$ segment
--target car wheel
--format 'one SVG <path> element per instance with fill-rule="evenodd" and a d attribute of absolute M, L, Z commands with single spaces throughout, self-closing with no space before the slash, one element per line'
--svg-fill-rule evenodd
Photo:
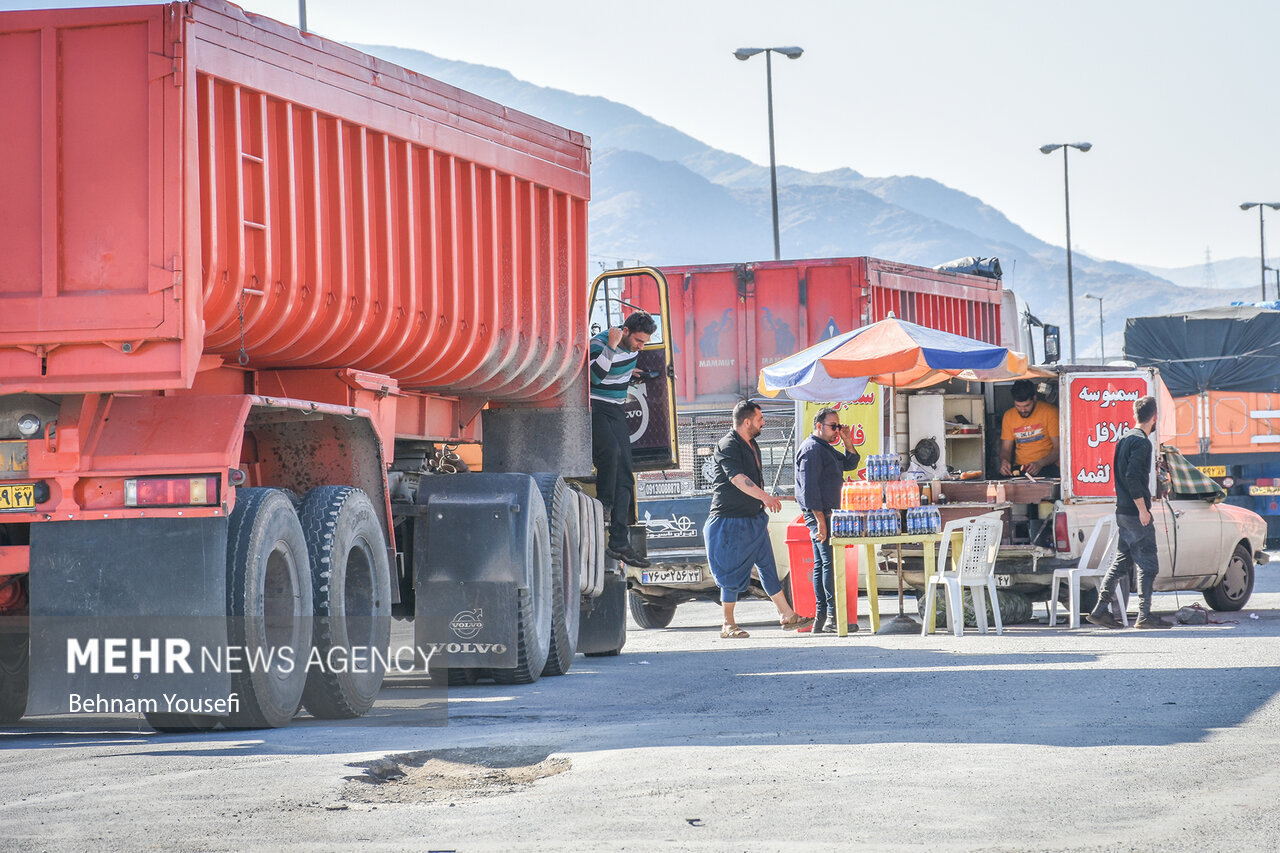
<path fill-rule="evenodd" d="M 672 622 L 676 609 L 676 604 L 663 604 L 650 602 L 645 600 L 633 591 L 628 593 L 628 606 L 632 617 L 639 626 L 644 629 L 657 629 L 666 628 Z"/>
<path fill-rule="evenodd" d="M 1252 555 L 1248 547 L 1242 543 L 1236 546 L 1223 577 L 1218 584 L 1204 591 L 1204 598 L 1213 610 L 1223 612 L 1240 611 L 1248 601 L 1253 590 L 1255 573 Z"/>

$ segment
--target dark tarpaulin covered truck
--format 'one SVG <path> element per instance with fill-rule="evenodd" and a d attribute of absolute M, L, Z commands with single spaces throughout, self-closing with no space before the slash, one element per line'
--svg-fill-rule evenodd
<path fill-rule="evenodd" d="M 1227 502 L 1254 510 L 1267 521 L 1269 545 L 1280 543 L 1280 367 L 1280 303 L 1264 303 L 1197 310 L 1180 314 L 1128 318 L 1125 330 L 1125 356 L 1134 362 L 1158 367 L 1174 399 L 1176 426 L 1172 444 L 1228 491 Z"/>
<path fill-rule="evenodd" d="M 0 440 L 0 718 L 67 712 L 72 694 L 128 701 L 162 729 L 285 725 L 302 704 L 316 717 L 356 717 L 374 702 L 387 665 L 367 660 L 387 647 L 391 617 L 415 618 L 415 642 L 436 681 L 485 673 L 512 683 L 566 671 L 576 650 L 616 654 L 625 640 L 624 579 L 603 557 L 602 507 L 562 479 L 591 475 L 587 372 L 586 240 L 590 150 L 583 136 L 217 0 L 149 6 L 0 13 Z M 483 473 L 462 473 L 454 445 L 483 440 Z M 170 713 L 160 697 L 177 693 L 196 712 Z M 183 649 L 188 663 L 212 654 L 225 665 L 180 667 Z M 313 651 L 349 667 L 306 665 Z M 257 664 L 225 666 L 231 650 Z"/>

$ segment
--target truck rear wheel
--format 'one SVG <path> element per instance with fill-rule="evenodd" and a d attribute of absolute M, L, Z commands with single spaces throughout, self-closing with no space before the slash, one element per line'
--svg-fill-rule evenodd
<path fill-rule="evenodd" d="M 580 595 L 580 574 L 579 551 L 580 529 L 577 497 L 566 485 L 563 479 L 551 472 L 533 475 L 546 505 L 549 526 L 552 585 L 552 619 L 549 654 L 541 675 L 552 676 L 563 675 L 569 671 L 577 648 L 579 625 Z"/>
<path fill-rule="evenodd" d="M 601 593 L 603 586 L 605 555 L 605 532 L 603 522 L 603 508 L 598 500 L 580 491 L 577 496 L 579 504 L 579 525 L 581 533 L 580 562 L 580 590 L 584 596 L 595 597 Z"/>
<path fill-rule="evenodd" d="M 359 718 L 373 706 L 385 675 L 385 657 L 390 643 L 390 572 L 385 540 L 377 513 L 365 492 L 349 486 L 325 486 L 308 491 L 298 511 L 310 560 L 311 581 L 314 590 L 312 644 L 323 665 L 308 668 L 302 702 L 309 712 L 319 719 Z"/>
<path fill-rule="evenodd" d="M 1221 612 L 1240 611 L 1248 601 L 1253 589 L 1255 576 L 1253 557 L 1248 547 L 1243 544 L 1237 544 L 1222 580 L 1216 585 L 1205 590 L 1203 594 L 1206 601 L 1213 610 Z"/>
<path fill-rule="evenodd" d="M 229 728 L 283 727 L 289 723 L 301 704 L 311 646 L 313 611 L 312 583 L 305 537 L 292 501 L 281 489 L 247 488 L 237 491 L 235 508 L 229 519 L 228 544 L 228 632 L 230 647 L 244 652 L 243 672 L 232 672 L 231 687 L 240 707 L 225 721 Z"/>
<path fill-rule="evenodd" d="M 633 620 L 643 629 L 659 629 L 667 627 L 673 619 L 676 609 L 676 604 L 660 604 L 646 601 L 634 592 L 628 592 L 628 607 Z"/>
<path fill-rule="evenodd" d="M 550 650 L 552 622 L 552 585 L 550 528 L 544 504 L 534 500 L 525 515 L 526 523 L 523 529 L 523 541 L 513 543 L 513 552 L 524 555 L 524 586 L 518 591 L 517 666 L 509 669 L 492 669 L 491 674 L 498 684 L 532 683 L 538 680 L 546 665 Z"/>
<path fill-rule="evenodd" d="M 18 722 L 25 713 L 27 703 L 29 674 L 29 639 L 26 632 L 0 633 L 0 724 L 9 724 Z"/>

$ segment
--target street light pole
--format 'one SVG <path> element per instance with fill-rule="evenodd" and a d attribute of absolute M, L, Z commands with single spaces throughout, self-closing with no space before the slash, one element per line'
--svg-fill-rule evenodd
<path fill-rule="evenodd" d="M 777 187 L 772 92 L 771 53 L 776 52 L 796 60 L 803 53 L 803 49 L 798 47 L 771 47 L 769 48 L 740 48 L 733 53 L 737 59 L 744 61 L 759 53 L 764 53 L 766 57 L 766 73 L 771 190 L 774 260 L 780 260 L 780 241 L 778 199 Z"/>
<path fill-rule="evenodd" d="M 1084 298 L 1089 299 L 1093 299 L 1098 302 L 1099 316 L 1100 352 L 1100 358 L 1105 363 L 1105 339 L 1104 330 L 1103 301 L 1104 297 L 1085 293 Z"/>
<path fill-rule="evenodd" d="M 1091 149 L 1092 144 L 1087 142 L 1069 143 L 1048 144 L 1041 146 L 1039 150 L 1046 155 L 1060 148 L 1064 151 L 1064 189 L 1066 224 L 1066 244 L 1068 315 L 1070 342 L 1070 358 L 1073 363 L 1076 358 L 1076 338 L 1074 324 L 1073 276 L 1072 265 L 1072 254 L 1070 228 L 1069 182 L 1067 148 L 1075 148 L 1085 153 Z"/>
<path fill-rule="evenodd" d="M 1267 269 L 1265 250 L 1265 235 L 1263 217 L 1264 207 L 1270 207 L 1274 210 L 1280 210 L 1280 203 L 1274 202 L 1247 202 L 1240 205 L 1241 209 L 1246 211 L 1256 206 L 1259 211 L 1261 282 L 1261 295 L 1262 301 L 1266 301 L 1266 285 L 1265 276 Z"/>

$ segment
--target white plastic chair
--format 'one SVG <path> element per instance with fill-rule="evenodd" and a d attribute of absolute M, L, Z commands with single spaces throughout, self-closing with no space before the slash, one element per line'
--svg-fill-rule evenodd
<path fill-rule="evenodd" d="M 1114 516 L 1108 516 L 1098 520 L 1084 546 L 1080 560 L 1075 568 L 1060 568 L 1055 570 L 1052 577 L 1050 596 L 1048 601 L 1049 617 L 1049 626 L 1056 626 L 1058 598 L 1062 582 L 1068 583 L 1069 596 L 1068 607 L 1069 627 L 1075 629 L 1080 627 L 1080 600 L 1081 580 L 1085 578 L 1092 579 L 1095 587 L 1100 585 L 1099 579 L 1105 576 L 1114 559 L 1118 546 L 1118 528 Z M 1122 624 L 1128 627 L 1127 607 L 1122 590 L 1117 586 L 1116 594 Z"/>
<path fill-rule="evenodd" d="M 964 627 L 963 592 L 966 587 L 971 590 L 979 632 L 987 634 L 986 594 L 989 590 L 997 635 L 1004 633 L 995 583 L 994 570 L 1003 530 L 1003 522 L 1000 513 L 990 513 L 979 517 L 949 521 L 943 529 L 937 561 L 937 572 L 929 578 L 924 611 L 926 618 L 921 635 L 926 634 L 928 629 L 928 615 L 933 611 L 937 587 L 941 585 L 945 587 L 947 620 L 955 636 L 962 636 Z M 964 533 L 955 569 L 950 568 L 948 560 L 951 549 L 952 536 L 957 530 Z"/>

